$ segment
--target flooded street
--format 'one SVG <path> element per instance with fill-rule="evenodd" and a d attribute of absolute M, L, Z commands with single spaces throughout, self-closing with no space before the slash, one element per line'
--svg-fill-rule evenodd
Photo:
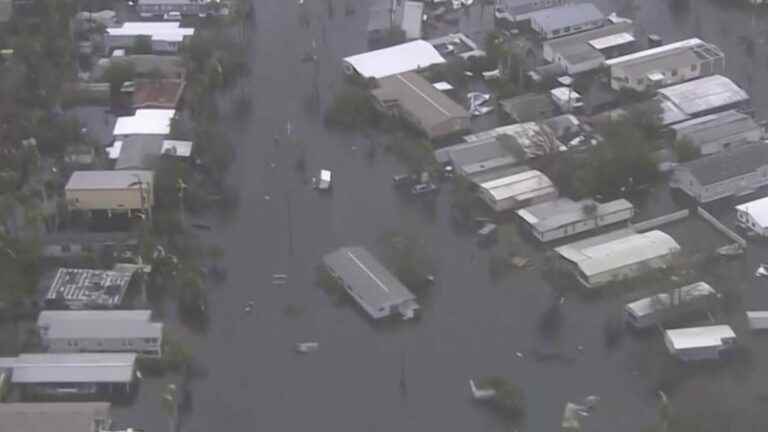
<path fill-rule="evenodd" d="M 391 176 L 403 168 L 382 150 L 371 161 L 366 138 L 326 130 L 321 114 L 342 77 L 339 58 L 366 50 L 365 29 L 368 14 L 362 4 L 352 16 L 345 16 L 343 1 L 334 0 L 333 15 L 325 0 L 305 0 L 312 17 L 310 28 L 302 28 L 296 1 L 258 0 L 250 33 L 252 74 L 248 81 L 255 107 L 244 119 L 232 114 L 228 122 L 238 153 L 230 178 L 241 194 L 237 216 L 216 226 L 208 239 L 225 247 L 229 282 L 210 288 L 211 326 L 205 335 L 177 331 L 209 374 L 192 385 L 191 409 L 181 420 L 183 431 L 207 432 L 227 429 L 249 431 L 507 431 L 509 427 L 469 397 L 468 379 L 493 375 L 504 376 L 524 390 L 528 411 L 520 430 L 558 431 L 564 402 L 595 394 L 603 398 L 598 412 L 584 420 L 585 430 L 638 432 L 656 419 L 658 379 L 668 359 L 660 337 L 626 337 L 614 348 L 605 347 L 603 329 L 606 318 L 616 314 L 626 298 L 619 294 L 590 299 L 566 290 L 561 329 L 555 335 L 542 335 L 539 319 L 559 294 L 542 277 L 544 249 L 527 243 L 519 253 L 533 257 L 534 269 L 515 273 L 498 284 L 489 279 L 488 252 L 477 249 L 472 236 L 455 234 L 448 217 L 450 190 L 443 190 L 434 209 L 417 202 L 405 201 L 391 188 Z M 313 282 L 322 254 L 342 245 L 374 246 L 378 236 L 389 230 L 414 232 L 425 238 L 436 262 L 438 282 L 422 300 L 421 318 L 415 322 L 374 324 L 353 304 L 337 305 Z M 694 35 L 719 45 L 726 52 L 728 74 L 751 93 L 759 115 L 768 113 L 765 23 L 758 20 L 754 30 L 761 38 L 750 58 L 740 37 L 752 31 L 750 16 L 738 11 L 720 9 L 705 1 L 694 1 L 695 13 L 675 19 L 663 0 L 636 1 L 635 17 L 645 31 L 662 35 L 667 42 Z M 699 370 L 679 385 L 672 397 L 682 411 L 695 412 L 700 401 L 725 411 L 739 410 L 746 417 L 726 416 L 731 431 L 765 430 L 767 418 L 755 397 L 765 389 L 765 340 L 756 337 L 749 344 L 753 352 L 748 367 Z M 135 405 L 114 408 L 119 421 L 149 431 L 166 430 L 167 421 L 160 404 L 161 385 L 145 379 Z M 750 276 L 757 263 L 764 261 L 768 248 L 756 247 L 734 271 L 733 283 L 756 308 L 768 307 L 765 283 Z M 724 240 L 696 223 L 670 231 L 685 248 L 689 240 L 706 248 Z M 491 9 L 474 5 L 459 25 L 481 43 L 483 27 L 492 24 Z M 335 190 L 329 195 L 318 195 L 308 180 L 321 169 L 333 170 Z M 299 60 L 315 43 L 317 47 L 320 106 L 313 99 L 314 67 Z M 647 215 L 662 214 L 654 205 L 672 205 L 665 190 L 648 201 Z M 320 351 L 305 355 L 294 353 L 295 342 L 319 341 Z M 604 11 L 620 10 L 626 0 L 595 0 Z M 534 351 L 559 353 L 554 361 L 535 361 Z M 300 155 L 306 154 L 307 173 L 303 174 L 294 167 Z M 287 284 L 273 285 L 272 274 L 287 274 Z M 243 305 L 254 300 L 254 312 L 245 314 Z M 733 328 L 744 331 L 742 317 Z"/>

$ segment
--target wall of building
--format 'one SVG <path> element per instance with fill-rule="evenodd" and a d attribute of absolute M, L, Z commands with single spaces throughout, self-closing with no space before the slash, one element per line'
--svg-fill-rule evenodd
<path fill-rule="evenodd" d="M 555 240 L 580 233 L 600 227 L 628 220 L 633 216 L 634 212 L 632 208 L 621 211 L 618 211 L 613 213 L 577 222 L 561 227 L 547 231 L 539 231 L 532 228 L 533 234 L 540 240 L 544 242 Z"/>
<path fill-rule="evenodd" d="M 555 190 L 545 194 L 538 195 L 530 199 L 519 201 L 515 196 L 498 201 L 488 192 L 481 188 L 480 191 L 480 196 L 495 212 L 500 212 L 517 209 L 523 207 L 529 206 L 552 200 L 558 197 L 558 192 Z"/>
<path fill-rule="evenodd" d="M 209 11 L 210 7 L 208 3 L 198 2 L 200 3 L 172 4 L 148 3 L 140 3 L 136 5 L 137 12 L 144 17 L 156 15 L 162 15 L 168 12 L 178 12 L 184 15 L 196 15 L 200 13 L 204 13 Z"/>
<path fill-rule="evenodd" d="M 754 129 L 745 131 L 737 134 L 711 141 L 698 143 L 695 143 L 700 150 L 702 155 L 708 155 L 720 152 L 726 149 L 752 142 L 760 141 L 763 132 L 758 128 Z M 681 137 L 687 137 L 684 133 Z"/>
<path fill-rule="evenodd" d="M 763 237 L 768 236 L 768 227 L 762 226 L 752 217 L 752 215 L 745 211 L 737 209 L 737 225 L 743 228 L 751 231 Z"/>
<path fill-rule="evenodd" d="M 643 91 L 650 87 L 650 83 L 646 77 L 651 73 L 660 73 L 664 75 L 663 87 L 676 84 L 696 78 L 713 74 L 712 69 L 707 73 L 703 73 L 702 62 L 682 64 L 673 69 L 663 70 L 656 69 L 654 61 L 649 61 L 647 68 L 637 68 L 634 64 L 631 72 L 620 65 L 611 67 L 611 87 L 616 90 L 624 88 L 629 88 L 639 91 Z"/>
<path fill-rule="evenodd" d="M 49 352 L 66 353 L 89 352 L 135 352 L 143 355 L 152 356 L 160 356 L 162 343 L 161 338 L 109 338 L 89 339 L 85 338 L 67 339 L 53 339 L 47 338 L 43 340 L 43 344 L 47 347 Z"/>
<path fill-rule="evenodd" d="M 115 49 L 126 49 L 130 50 L 133 46 L 138 36 L 112 35 L 105 35 L 105 45 L 108 53 Z M 181 45 L 179 42 L 172 42 L 160 40 L 152 40 L 151 43 L 153 53 L 174 53 L 178 52 Z"/>
<path fill-rule="evenodd" d="M 535 18 L 531 18 L 531 26 L 543 39 L 553 39 L 558 37 L 562 37 L 597 28 L 604 24 L 604 20 L 597 20 L 570 26 L 565 26 L 561 28 L 548 31 L 544 31 L 540 24 L 536 22 Z"/>

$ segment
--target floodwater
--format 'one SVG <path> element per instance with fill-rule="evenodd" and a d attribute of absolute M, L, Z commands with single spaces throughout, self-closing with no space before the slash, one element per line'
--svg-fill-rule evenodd
<path fill-rule="evenodd" d="M 450 228 L 447 191 L 443 191 L 434 209 L 399 198 L 390 187 L 390 177 L 403 169 L 382 151 L 371 161 L 365 152 L 370 144 L 360 135 L 335 133 L 323 128 L 320 109 L 313 101 L 313 67 L 299 59 L 315 42 L 319 59 L 318 86 L 321 106 L 328 102 L 341 77 L 339 58 L 366 50 L 364 32 L 367 16 L 364 5 L 347 17 L 341 0 L 335 0 L 333 17 L 325 0 L 305 0 L 313 18 L 308 29 L 300 25 L 297 1 L 259 0 L 256 5 L 250 53 L 253 73 L 248 82 L 255 106 L 245 119 L 231 120 L 231 134 L 239 150 L 230 178 L 240 191 L 241 204 L 234 219 L 217 224 L 209 239 L 225 247 L 229 282 L 210 288 L 211 326 L 204 336 L 177 330 L 209 374 L 193 383 L 191 409 L 182 417 L 182 431 L 199 432 L 222 430 L 301 431 L 502 431 L 511 429 L 490 412 L 470 399 L 467 379 L 493 375 L 504 376 L 524 390 L 528 408 L 521 430 L 550 431 L 558 429 L 564 403 L 591 395 L 603 397 L 599 411 L 584 420 L 585 430 L 637 432 L 655 420 L 659 376 L 679 370 L 669 366 L 660 337 L 626 337 L 614 349 L 605 347 L 602 325 L 626 300 L 621 294 L 588 299 L 573 291 L 565 291 L 561 328 L 554 334 L 542 334 L 539 320 L 559 294 L 542 278 L 543 248 L 525 244 L 520 252 L 533 258 L 534 267 L 494 284 L 488 273 L 488 252 L 477 249 L 471 236 L 458 235 Z M 353 304 L 337 306 L 313 283 L 315 267 L 323 253 L 347 243 L 371 246 L 382 232 L 395 229 L 418 233 L 426 239 L 436 264 L 438 282 L 423 300 L 422 318 L 409 323 L 372 324 Z M 752 93 L 759 112 L 767 111 L 765 60 L 751 62 L 739 40 L 742 33 L 764 34 L 765 25 L 738 11 L 720 9 L 705 1 L 696 1 L 690 16 L 675 18 L 662 0 L 643 0 L 634 12 L 644 29 L 672 40 L 695 35 L 720 45 L 726 51 L 729 74 Z M 759 405 L 765 378 L 759 367 L 768 353 L 759 347 L 763 340 L 748 338 L 752 361 L 726 368 L 712 367 L 684 373 L 670 393 L 675 407 L 687 415 L 701 410 L 725 419 L 718 430 L 765 430 L 766 418 Z M 135 405 L 115 408 L 117 418 L 126 424 L 154 431 L 168 427 L 160 405 L 161 382 L 147 378 Z M 745 260 L 729 267 L 730 279 L 743 301 L 768 307 L 764 286 L 750 276 L 766 248 L 753 248 Z M 722 243 L 723 239 L 699 222 L 672 227 L 685 249 L 688 240 L 705 249 Z M 491 9 L 477 5 L 462 17 L 460 27 L 482 41 L 481 29 L 490 23 Z M 320 169 L 334 170 L 334 191 L 325 197 L 312 190 L 306 178 Z M 666 190 L 653 194 L 644 213 L 661 214 L 656 206 L 672 206 Z M 320 350 L 307 355 L 296 355 L 292 346 L 300 341 L 319 341 Z M 560 353 L 559 361 L 536 362 L 530 354 L 535 350 Z M 625 6 L 626 1 L 597 0 L 605 11 Z M 294 169 L 297 156 L 306 153 L 307 175 Z M 286 285 L 272 285 L 274 273 L 288 274 Z M 757 44 L 754 59 L 766 59 L 763 41 Z M 244 305 L 253 299 L 254 312 L 244 313 Z M 274 134 L 283 137 L 275 146 Z"/>

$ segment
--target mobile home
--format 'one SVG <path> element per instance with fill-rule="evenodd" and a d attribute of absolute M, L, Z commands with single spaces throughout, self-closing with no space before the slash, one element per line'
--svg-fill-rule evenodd
<path fill-rule="evenodd" d="M 683 361 L 708 360 L 718 359 L 721 353 L 735 345 L 736 341 L 736 335 L 730 326 L 726 325 L 714 325 L 710 326 L 685 328 L 674 329 L 665 331 L 665 344 L 672 355 Z"/>
<path fill-rule="evenodd" d="M 675 319 L 685 314 L 700 311 L 706 311 L 718 297 L 718 293 L 709 285 L 704 282 L 696 282 L 696 283 L 652 296 L 643 298 L 627 304 L 624 309 L 626 322 L 637 329 L 660 325 L 667 321 Z"/>

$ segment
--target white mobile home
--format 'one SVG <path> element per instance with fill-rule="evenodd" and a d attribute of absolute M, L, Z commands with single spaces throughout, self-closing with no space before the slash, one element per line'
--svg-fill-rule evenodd
<path fill-rule="evenodd" d="M 529 15 L 530 23 L 533 30 L 537 32 L 542 39 L 551 39 L 565 36 L 597 28 L 605 24 L 606 20 L 604 14 L 596 7 L 590 3 L 581 3 L 577 4 L 570 4 L 563 6 L 544 9 L 534 12 Z"/>
<path fill-rule="evenodd" d="M 762 237 L 768 236 L 768 197 L 759 199 L 738 205 L 735 207 L 737 211 L 737 225 L 750 231 Z"/>
<path fill-rule="evenodd" d="M 676 319 L 684 314 L 708 310 L 712 303 L 718 299 L 718 294 L 711 286 L 704 282 L 699 282 L 672 290 L 671 291 L 640 299 L 627 304 L 624 309 L 625 315 L 625 321 L 635 328 L 645 328 L 662 324 L 667 321 Z"/>
<path fill-rule="evenodd" d="M 591 200 L 574 201 L 567 198 L 560 198 L 555 200 L 530 206 L 517 211 L 517 215 L 521 217 L 534 236 L 542 242 L 547 242 L 584 232 L 615 223 L 631 219 L 634 214 L 634 206 L 626 200 L 621 199 L 605 203 L 597 203 Z"/>
<path fill-rule="evenodd" d="M 568 244 L 555 249 L 580 282 L 587 288 L 592 288 L 638 276 L 647 272 L 668 267 L 681 249 L 677 242 L 666 233 L 656 230 L 643 233 L 638 233 L 629 229 L 624 229 Z"/>
<path fill-rule="evenodd" d="M 639 91 L 666 86 L 709 75 L 723 73 L 725 68 L 725 58 L 723 53 L 717 46 L 702 41 L 696 38 L 686 40 L 665 45 L 607 60 L 606 65 L 611 69 L 611 87 L 616 90 L 627 88 Z"/>
<path fill-rule="evenodd" d="M 558 192 L 555 186 L 547 176 L 535 169 L 526 171 L 502 177 L 479 184 L 480 197 L 496 212 L 500 212 L 547 201 L 557 198 Z"/>
<path fill-rule="evenodd" d="M 697 327 L 674 329 L 665 331 L 665 343 L 670 353 L 683 361 L 718 359 L 721 352 L 733 346 L 736 342 L 736 336 L 730 326 L 726 325 L 715 325 L 711 326 Z"/>
<path fill-rule="evenodd" d="M 592 30 L 560 38 L 544 41 L 542 45 L 542 53 L 545 60 L 559 65 L 565 74 L 577 74 L 602 67 L 606 60 L 613 52 L 624 52 L 626 46 L 634 42 L 634 28 L 632 22 L 620 22 L 615 24 L 611 24 Z"/>
<path fill-rule="evenodd" d="M 381 49 L 350 56 L 343 59 L 343 70 L 349 75 L 356 74 L 363 78 L 378 78 L 426 68 L 434 64 L 442 64 L 446 61 L 433 46 L 424 40 L 416 40 L 410 42 Z"/>
<path fill-rule="evenodd" d="M 37 323 L 43 346 L 50 352 L 135 352 L 141 355 L 153 357 L 160 357 L 162 353 L 162 342 L 163 324 L 150 321 L 151 311 L 147 310 L 97 310 L 61 311 L 45 310 L 40 313 Z"/>

